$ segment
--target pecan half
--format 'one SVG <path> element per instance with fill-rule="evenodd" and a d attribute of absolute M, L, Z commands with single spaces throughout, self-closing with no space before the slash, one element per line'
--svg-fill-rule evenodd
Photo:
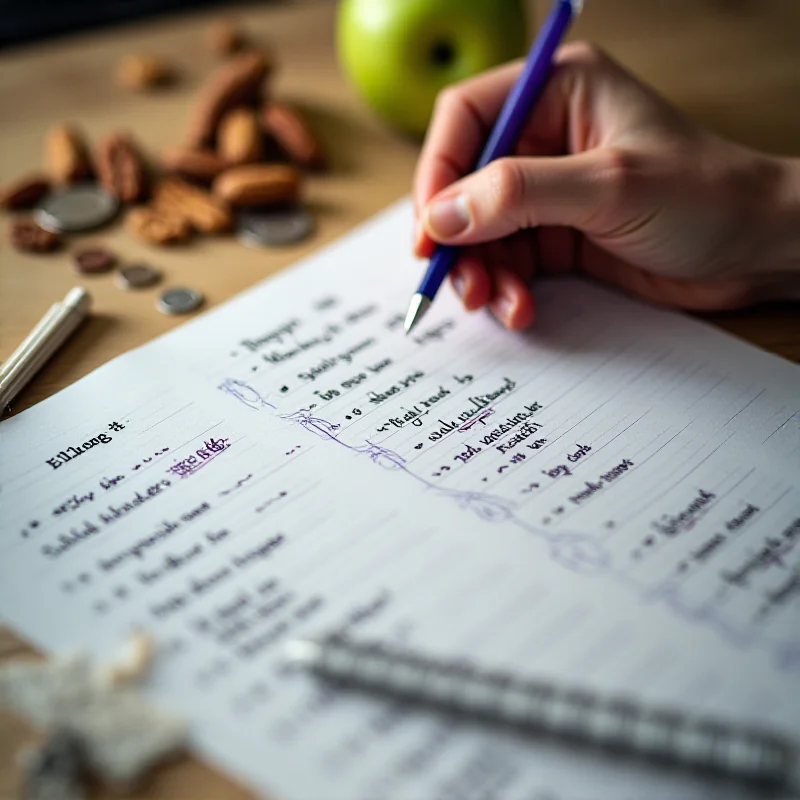
<path fill-rule="evenodd" d="M 161 211 L 168 217 L 179 217 L 186 220 L 191 227 L 203 233 L 220 233 L 231 229 L 233 222 L 232 215 L 226 203 L 205 191 L 178 178 L 167 178 L 158 184 L 154 193 L 153 206 L 156 211 Z"/>
<path fill-rule="evenodd" d="M 162 163 L 166 171 L 176 174 L 186 179 L 202 183 L 209 183 L 226 168 L 226 164 L 217 153 L 209 149 L 174 148 L 164 153 Z"/>
<path fill-rule="evenodd" d="M 161 245 L 178 243 L 186 240 L 191 235 L 191 229 L 187 218 L 166 214 L 164 210 L 146 206 L 142 206 L 133 209 L 129 212 L 126 222 L 128 229 L 133 235 L 147 243 Z"/>
<path fill-rule="evenodd" d="M 302 115 L 293 107 L 285 103 L 271 102 L 262 110 L 261 120 L 265 129 L 273 138 L 289 160 L 303 168 L 317 170 L 323 170 L 327 164 L 327 159 L 322 145 Z"/>
<path fill-rule="evenodd" d="M 266 56 L 259 52 L 249 52 L 237 56 L 217 70 L 201 90 L 194 114 L 190 121 L 187 142 L 191 147 L 199 147 L 213 143 L 219 122 L 226 111 L 239 106 L 255 105 L 259 100 L 263 82 L 271 67 Z"/>
<path fill-rule="evenodd" d="M 10 228 L 10 240 L 13 247 L 20 251 L 27 252 L 42 253 L 54 251 L 61 245 L 61 238 L 59 234 L 43 229 L 32 218 L 16 218 L 11 221 Z"/>
<path fill-rule="evenodd" d="M 88 180 L 94 175 L 87 145 L 83 137 L 72 125 L 61 125 L 49 131 L 46 142 L 46 159 L 51 174 L 57 183 L 66 184 Z"/>
<path fill-rule="evenodd" d="M 131 137 L 123 133 L 114 133 L 102 142 L 98 149 L 98 171 L 100 180 L 105 189 L 125 203 L 133 203 L 146 199 L 149 192 L 149 178 L 144 159 L 137 145 Z"/>
<path fill-rule="evenodd" d="M 294 166 L 282 164 L 240 165 L 225 171 L 214 181 L 213 192 L 233 207 L 244 207 L 287 204 L 296 202 L 299 196 L 302 184 L 302 175 Z"/>
<path fill-rule="evenodd" d="M 17 210 L 30 208 L 37 204 L 49 191 L 50 185 L 46 177 L 32 173 L 21 177 L 6 185 L 0 193 L 0 207 L 10 210 Z"/>

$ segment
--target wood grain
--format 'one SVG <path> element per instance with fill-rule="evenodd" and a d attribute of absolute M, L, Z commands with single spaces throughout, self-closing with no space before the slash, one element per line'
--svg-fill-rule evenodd
<path fill-rule="evenodd" d="M 145 260 L 164 269 L 168 283 L 199 287 L 213 306 L 332 240 L 409 191 L 418 145 L 393 135 L 368 114 L 337 71 L 333 42 L 335 5 L 332 1 L 242 6 L 239 14 L 255 42 L 273 48 L 280 65 L 273 87 L 274 94 L 305 106 L 331 153 L 332 171 L 309 181 L 308 200 L 320 219 L 318 234 L 312 241 L 280 251 L 255 252 L 229 239 L 205 239 L 182 249 L 156 250 L 134 241 L 117 225 L 87 239 L 105 242 L 128 261 Z M 800 5 L 794 0 L 608 0 L 588 6 L 573 35 L 601 44 L 686 111 L 718 131 L 750 145 L 777 153 L 800 154 Z M 3 120 L 0 153 L 0 184 L 43 163 L 43 139 L 49 127 L 65 121 L 75 122 L 95 141 L 112 130 L 132 130 L 152 155 L 180 142 L 196 88 L 218 61 L 206 48 L 207 30 L 214 13 L 205 11 L 94 32 L 4 53 L 0 70 L 0 106 Z M 15 412 L 44 399 L 114 357 L 174 327 L 181 321 L 158 314 L 154 307 L 156 290 L 125 294 L 106 275 L 80 280 L 94 295 L 96 313 L 15 403 Z M 79 281 L 69 267 L 69 248 L 56 256 L 26 256 L 11 251 L 3 236 L 0 245 L 0 357 L 6 357 L 51 303 Z M 766 349 L 800 362 L 800 312 L 796 305 L 776 305 L 742 312 L 706 315 L 707 320 Z M 134 796 L 141 799 L 239 800 L 251 795 L 193 758 L 159 771 L 150 785 Z M 133 52 L 153 52 L 169 59 L 181 75 L 174 88 L 152 95 L 129 94 L 116 87 L 112 78 L 119 57 Z M 0 798 L 13 797 L 18 780 L 13 754 L 35 734 L 17 719 L 0 715 Z M 7 630 L 0 629 L 0 661 L 33 655 L 33 651 Z M 540 16 L 547 7 L 547 0 L 531 2 Z"/>

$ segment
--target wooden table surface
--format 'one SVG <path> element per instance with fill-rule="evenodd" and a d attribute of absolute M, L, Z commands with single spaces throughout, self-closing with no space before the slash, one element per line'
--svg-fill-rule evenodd
<path fill-rule="evenodd" d="M 153 249 L 131 239 L 119 225 L 79 240 L 106 242 L 127 261 L 146 260 L 163 268 L 168 283 L 201 289 L 212 307 L 332 240 L 409 191 L 417 146 L 390 133 L 368 114 L 338 72 L 333 49 L 334 2 L 263 3 L 226 10 L 241 19 L 256 44 L 270 45 L 281 64 L 274 81 L 274 94 L 305 105 L 332 154 L 332 171 L 309 181 L 307 196 L 319 220 L 318 234 L 309 241 L 284 250 L 255 252 L 230 239 L 204 240 L 172 250 Z M 751 145 L 777 153 L 800 155 L 800 4 L 795 0 L 609 0 L 589 5 L 573 36 L 598 42 L 696 118 L 723 133 Z M 152 155 L 180 140 L 196 89 L 217 62 L 205 46 L 209 21 L 217 15 L 207 10 L 77 36 L 10 51 L 0 56 L 0 183 L 43 165 L 42 142 L 47 128 L 63 121 L 75 122 L 94 140 L 115 129 L 133 130 Z M 160 315 L 153 307 L 157 290 L 125 294 L 108 275 L 82 280 L 95 297 L 95 314 L 15 403 L 15 412 L 42 400 L 114 357 L 172 328 L 182 320 Z M 0 243 L 0 359 L 7 357 L 49 305 L 79 281 L 69 267 L 69 247 L 57 255 L 29 256 L 13 252 L 3 237 Z M 800 362 L 800 308 L 776 305 L 743 312 L 707 316 L 713 323 L 764 348 Z M 229 780 L 192 759 L 162 769 L 137 798 L 237 799 L 251 796 Z M 148 51 L 166 56 L 181 71 L 177 86 L 154 95 L 129 94 L 114 86 L 113 72 L 120 55 Z M 13 797 L 18 778 L 13 755 L 34 733 L 16 718 L 0 715 L 0 798 Z M 20 639 L 0 626 L 0 661 L 32 653 Z M 531 0 L 540 16 L 548 0 Z"/>

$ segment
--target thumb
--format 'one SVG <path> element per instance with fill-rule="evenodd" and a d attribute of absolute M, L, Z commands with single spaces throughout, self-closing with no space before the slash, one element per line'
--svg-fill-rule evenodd
<path fill-rule="evenodd" d="M 618 151 L 597 149 L 570 156 L 538 158 L 513 157 L 496 160 L 481 170 L 452 184 L 433 197 L 426 206 L 423 215 L 423 223 L 428 234 L 436 241 L 451 244 L 474 244 L 501 239 L 521 229 L 543 226 L 569 226 L 589 232 L 596 227 L 599 215 L 613 210 L 622 185 L 627 161 Z"/>

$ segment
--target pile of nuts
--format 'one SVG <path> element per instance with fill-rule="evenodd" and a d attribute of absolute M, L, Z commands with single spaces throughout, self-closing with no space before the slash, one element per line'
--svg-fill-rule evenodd
<path fill-rule="evenodd" d="M 215 52 L 229 57 L 201 87 L 183 144 L 164 153 L 157 166 L 149 163 L 137 141 L 130 133 L 116 132 L 99 142 L 93 154 L 78 128 L 61 124 L 48 133 L 45 149 L 47 173 L 27 174 L 0 190 L 0 207 L 15 211 L 34 208 L 54 188 L 95 180 L 127 209 L 126 226 L 132 235 L 150 244 L 163 245 L 185 241 L 194 234 L 218 234 L 233 230 L 237 209 L 280 207 L 297 203 L 301 196 L 304 171 L 322 171 L 327 163 L 321 144 L 301 114 L 291 105 L 265 97 L 265 88 L 275 64 L 264 51 L 248 49 L 244 38 L 236 28 L 222 21 L 212 28 L 210 43 Z M 154 88 L 172 80 L 170 67 L 150 56 L 127 56 L 121 63 L 116 79 L 133 90 Z M 11 224 L 11 241 L 18 250 L 48 252 L 60 246 L 59 233 L 43 229 L 30 217 L 14 217 Z"/>

